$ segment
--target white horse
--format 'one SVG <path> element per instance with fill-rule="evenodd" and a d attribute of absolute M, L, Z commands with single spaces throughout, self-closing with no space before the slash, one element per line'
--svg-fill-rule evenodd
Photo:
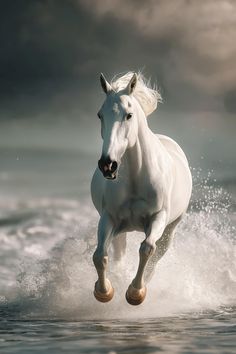
<path fill-rule="evenodd" d="M 112 240 L 115 251 L 116 258 L 120 258 L 125 251 L 126 239 L 126 232 L 137 230 L 145 233 L 145 239 L 141 244 L 139 251 L 139 264 L 137 273 L 126 293 L 126 300 L 133 305 L 138 305 L 143 301 L 146 295 L 146 288 L 145 283 L 149 280 L 155 265 L 168 249 L 176 226 L 181 219 L 188 206 L 192 188 L 192 181 L 188 163 L 184 153 L 177 143 L 167 136 L 154 134 L 148 126 L 146 117 L 154 111 L 161 98 L 159 93 L 148 85 L 141 74 L 129 72 L 109 84 L 101 73 L 100 81 L 106 96 L 105 100 L 97 116 L 101 121 L 101 133 L 103 141 L 102 154 L 91 183 L 91 193 L 93 202 L 100 215 L 100 219 L 98 227 L 98 244 L 93 259 L 99 278 L 95 284 L 94 295 L 98 301 L 107 302 L 113 298 L 114 290 L 106 275 L 106 270 L 108 262 L 108 249 Z"/>

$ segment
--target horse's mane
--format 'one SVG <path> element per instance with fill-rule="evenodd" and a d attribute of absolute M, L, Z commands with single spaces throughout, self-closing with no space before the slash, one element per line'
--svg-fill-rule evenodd
<path fill-rule="evenodd" d="M 161 94 L 157 91 L 156 87 L 151 87 L 150 82 L 150 80 L 145 79 L 145 78 L 141 72 L 140 72 L 136 75 L 138 75 L 138 79 L 137 84 L 133 93 L 133 96 L 137 99 L 147 117 L 149 115 L 156 109 L 158 103 L 162 101 Z M 126 88 L 134 73 L 135 72 L 129 72 L 119 77 L 117 75 L 112 79 L 111 84 L 112 88 L 117 92 Z"/>

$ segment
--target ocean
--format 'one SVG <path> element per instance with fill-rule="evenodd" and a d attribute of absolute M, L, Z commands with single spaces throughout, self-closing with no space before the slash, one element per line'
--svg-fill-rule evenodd
<path fill-rule="evenodd" d="M 74 149 L 33 148 L 9 146 L 0 150 L 0 194 L 0 352 L 5 354 L 12 353 L 150 353 L 235 353 L 236 347 L 236 238 L 235 234 L 236 218 L 235 210 L 236 186 L 231 178 L 216 180 L 212 171 L 202 173 L 200 169 L 192 169 L 194 180 L 193 194 L 188 212 L 178 228 L 175 238 L 169 250 L 158 264 L 155 274 L 149 285 L 146 300 L 141 306 L 133 307 L 125 301 L 125 292 L 137 268 L 139 245 L 143 238 L 142 234 L 134 232 L 128 235 L 128 248 L 124 259 L 117 265 L 110 256 L 109 275 L 115 289 L 115 296 L 109 304 L 98 303 L 93 296 L 93 291 L 96 274 L 91 258 L 96 245 L 96 234 L 98 215 L 92 204 L 89 191 L 91 177 L 97 162 L 98 154 Z"/>

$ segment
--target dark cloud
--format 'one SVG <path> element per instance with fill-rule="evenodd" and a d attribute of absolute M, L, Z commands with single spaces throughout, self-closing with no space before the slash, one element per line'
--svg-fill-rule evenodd
<path fill-rule="evenodd" d="M 206 90 L 217 92 L 222 88 L 233 87 L 236 79 L 235 67 L 236 51 L 235 39 L 236 35 L 236 4 L 234 1 L 216 0 L 198 1 L 184 0 L 167 1 L 163 0 L 156 1 L 152 0 L 140 2 L 138 6 L 136 1 L 129 1 L 129 2 L 117 0 L 111 2 L 104 0 L 98 2 L 89 0 L 79 0 L 78 2 L 92 11 L 96 17 L 101 18 L 107 15 L 134 24 L 140 37 L 152 40 L 153 46 L 152 48 L 154 57 L 159 52 L 156 48 L 155 43 L 166 42 L 169 49 L 168 54 L 165 58 L 167 66 L 173 63 L 182 75 L 183 80 L 188 81 Z M 178 73 L 175 74 L 173 69 L 172 79 L 174 80 Z"/>
<path fill-rule="evenodd" d="M 188 0 L 160 1 L 149 0 L 145 1 L 71 0 L 66 1 L 46 0 L 23 0 L 15 2 L 5 1 L 1 3 L 0 34 L 1 45 L 0 66 L 0 96 L 2 112 L 13 111 L 17 114 L 31 114 L 34 110 L 53 109 L 57 112 L 72 110 L 79 106 L 86 110 L 91 99 L 96 106 L 99 89 L 98 82 L 98 75 L 102 70 L 109 78 L 118 72 L 143 69 L 160 87 L 164 100 L 168 102 L 167 109 L 173 108 L 180 110 L 218 109 L 221 104 L 232 111 L 232 93 L 236 85 L 236 5 L 235 1 L 217 0 L 195 1 Z"/>

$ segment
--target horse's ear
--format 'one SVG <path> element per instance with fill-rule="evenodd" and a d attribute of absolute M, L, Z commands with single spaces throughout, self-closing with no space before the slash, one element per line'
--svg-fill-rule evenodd
<path fill-rule="evenodd" d="M 111 86 L 106 80 L 103 74 L 101 72 L 100 79 L 101 85 L 103 89 L 103 91 L 107 94 L 112 91 L 112 87 Z"/>
<path fill-rule="evenodd" d="M 128 95 L 132 94 L 135 89 L 135 88 L 137 84 L 138 78 L 136 73 L 134 73 L 130 81 L 124 91 L 126 91 L 124 92 Z"/>

